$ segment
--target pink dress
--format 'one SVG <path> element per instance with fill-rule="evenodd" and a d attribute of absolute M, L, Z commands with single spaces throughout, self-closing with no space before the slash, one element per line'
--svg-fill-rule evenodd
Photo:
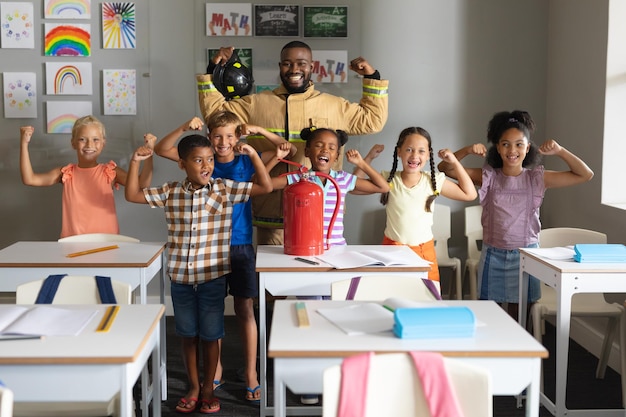
<path fill-rule="evenodd" d="M 61 237 L 90 233 L 106 233 L 119 234 L 119 229 L 113 192 L 113 184 L 116 177 L 116 163 L 111 161 L 106 164 L 100 164 L 92 168 L 80 168 L 75 164 L 69 164 L 61 169 L 62 173 L 63 192 L 62 199 L 62 226 Z"/>

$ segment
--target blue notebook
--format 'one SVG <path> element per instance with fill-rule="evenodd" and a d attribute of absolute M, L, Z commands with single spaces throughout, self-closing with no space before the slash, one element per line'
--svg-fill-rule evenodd
<path fill-rule="evenodd" d="M 626 263 L 626 246 L 622 244 L 577 244 L 573 247 L 575 251 L 574 258 L 577 262 L 605 262 Z"/>
<path fill-rule="evenodd" d="M 476 325 L 473 312 L 468 307 L 425 307 L 423 308 L 399 308 L 394 311 L 394 324 L 393 331 L 396 336 L 400 338 L 415 339 L 444 338 L 473 337 Z"/>

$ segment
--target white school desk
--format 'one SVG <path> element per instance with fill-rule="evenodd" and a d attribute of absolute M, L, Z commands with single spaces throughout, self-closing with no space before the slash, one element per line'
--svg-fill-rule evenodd
<path fill-rule="evenodd" d="M 267 332 L 265 291 L 275 296 L 330 296 L 332 282 L 360 276 L 384 274 L 411 275 L 426 279 L 429 267 L 419 266 L 424 262 L 411 249 L 405 246 L 365 245 L 351 245 L 331 248 L 328 253 L 332 252 L 373 250 L 380 251 L 405 251 L 403 258 L 409 262 L 414 262 L 407 265 L 388 267 L 375 266 L 336 270 L 322 262 L 318 265 L 311 265 L 294 260 L 295 255 L 285 255 L 283 246 L 261 245 L 257 247 L 256 264 L 256 270 L 259 274 L 259 325 L 260 371 L 261 396 L 260 413 L 261 417 L 273 414 L 272 408 L 267 406 L 267 372 Z M 299 411 L 307 415 L 311 407 L 299 407 Z"/>
<path fill-rule="evenodd" d="M 298 327 L 293 300 L 281 300 L 275 302 L 268 352 L 274 363 L 274 408 L 276 417 L 286 416 L 286 386 L 296 393 L 321 393 L 323 386 L 323 371 L 328 367 L 339 364 L 345 357 L 369 351 L 384 353 L 415 351 L 430 351 L 439 352 L 448 357 L 454 357 L 488 370 L 491 376 L 494 395 L 517 395 L 527 388 L 526 416 L 535 417 L 539 416 L 539 396 L 541 359 L 548 356 L 548 351 L 493 301 L 440 301 L 451 306 L 467 306 L 474 312 L 477 322 L 482 323 L 472 338 L 424 339 L 402 339 L 395 337 L 391 331 L 378 333 L 349 336 L 317 312 L 318 308 L 342 307 L 363 301 L 305 301 L 310 323 L 310 327 Z M 306 415 L 311 415 L 313 407 L 306 407 Z M 322 408 L 316 406 L 318 414 Z"/>
<path fill-rule="evenodd" d="M 571 416 L 603 416 L 625 416 L 625 409 L 605 410 L 568 410 L 565 403 L 566 393 L 569 340 L 572 296 L 577 293 L 605 293 L 626 292 L 626 263 L 580 263 L 573 260 L 555 260 L 544 258 L 520 248 L 520 287 L 519 321 L 522 326 L 526 326 L 526 313 L 528 301 L 527 293 L 529 274 L 555 289 L 557 298 L 556 327 L 556 381 L 555 402 L 551 401 L 545 394 L 541 393 L 541 403 L 554 415 L 558 417 Z M 626 364 L 622 363 L 621 368 L 622 373 L 626 372 Z"/>
<path fill-rule="evenodd" d="M 115 280 L 129 283 L 133 291 L 137 289 L 140 304 L 147 304 L 147 286 L 155 276 L 159 276 L 160 303 L 165 305 L 165 278 L 166 260 L 165 242 L 68 242 L 46 241 L 20 241 L 0 250 L 0 292 L 15 292 L 18 285 L 35 280 L 43 279 L 52 274 L 85 275 L 97 275 L 108 276 Z M 166 329 L 164 319 L 161 328 L 161 362 L 162 398 L 167 399 L 167 386 L 165 336 Z M 69 258 L 65 255 L 68 254 L 117 244 L 120 248 Z"/>
<path fill-rule="evenodd" d="M 119 394 L 120 417 L 133 417 L 133 386 L 151 357 L 153 369 L 158 369 L 160 358 L 160 321 L 165 311 L 164 306 L 156 304 L 142 305 L 122 305 L 108 332 L 95 332 L 108 306 L 103 305 L 75 306 L 62 305 L 58 308 L 95 309 L 101 310 L 78 336 L 52 336 L 34 340 L 22 340 L 0 341 L 0 374 L 4 383 L 14 391 L 14 402 L 107 402 Z M 160 389 L 155 389 L 142 382 L 142 400 L 148 403 L 152 400 L 152 416 L 161 417 L 161 402 Z M 161 373 L 153 372 L 152 387 L 159 387 Z"/>

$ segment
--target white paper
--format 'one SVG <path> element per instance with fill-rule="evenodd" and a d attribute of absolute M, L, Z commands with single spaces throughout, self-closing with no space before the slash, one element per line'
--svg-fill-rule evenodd
<path fill-rule="evenodd" d="M 540 248 L 524 248 L 524 250 L 528 252 L 539 256 L 544 258 L 556 260 L 574 260 L 575 250 L 571 247 L 562 247 Z"/>
<path fill-rule="evenodd" d="M 89 323 L 97 314 L 99 310 L 95 309 L 66 309 L 50 306 L 38 305 L 30 308 L 25 308 L 22 306 L 12 306 L 0 309 L 3 322 L 7 322 L 0 330 L 1 334 L 7 333 L 14 334 L 26 334 L 48 336 L 72 336 L 80 334 Z M 11 321 L 5 319 L 6 317 L 16 317 Z"/>
<path fill-rule="evenodd" d="M 362 334 L 383 332 L 392 330 L 394 323 L 394 316 L 392 312 L 379 304 L 373 303 L 361 303 L 345 307 L 335 308 L 326 308 L 318 309 L 317 312 L 338 327 L 348 335 L 358 335 Z"/>
<path fill-rule="evenodd" d="M 424 260 L 416 254 L 414 255 L 420 260 L 416 263 L 405 258 L 406 254 L 406 250 L 384 251 L 365 250 L 361 252 L 351 251 L 344 251 L 335 253 L 331 252 L 326 252 L 316 257 L 321 261 L 338 269 L 354 268 L 366 266 L 385 266 L 402 265 L 425 266 L 430 266 L 430 262 Z"/>

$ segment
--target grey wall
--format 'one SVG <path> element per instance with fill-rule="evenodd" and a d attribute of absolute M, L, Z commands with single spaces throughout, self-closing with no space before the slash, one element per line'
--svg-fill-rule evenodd
<path fill-rule="evenodd" d="M 449 0 L 445 1 L 353 0 L 341 3 L 350 6 L 349 39 L 334 40 L 306 40 L 315 49 L 347 49 L 350 59 L 362 54 L 390 81 L 390 118 L 382 133 L 351 139 L 348 145 L 366 153 L 374 143 L 384 143 L 387 149 L 373 165 L 379 169 L 390 169 L 393 146 L 401 129 L 416 124 L 430 131 L 436 149 L 447 147 L 454 149 L 475 142 L 484 142 L 486 125 L 493 112 L 518 108 L 530 111 L 538 125 L 537 140 L 551 136 L 586 160 L 597 174 L 591 183 L 576 188 L 548 191 L 542 211 L 544 225 L 589 227 L 608 233 L 610 242 L 626 241 L 624 212 L 600 205 L 601 143 L 603 120 L 607 0 Z M 123 164 L 146 130 L 160 137 L 198 113 L 194 74 L 205 70 L 205 48 L 231 44 L 253 48 L 255 70 L 264 75 L 276 70 L 280 47 L 293 38 L 209 38 L 203 35 L 205 1 L 152 0 L 148 2 L 136 2 L 140 48 L 134 52 L 111 55 L 94 47 L 94 77 L 99 77 L 97 69 L 127 63 L 150 76 L 140 79 L 139 92 L 141 96 L 137 117 L 103 117 L 109 131 L 111 156 Z M 18 169 L 19 125 L 36 124 L 35 140 L 45 141 L 33 162 L 38 170 L 76 160 L 66 136 L 42 134 L 45 123 L 42 110 L 37 120 L 0 119 L 0 152 L 4 162 L 0 182 L 4 197 L 0 206 L 0 248 L 19 240 L 55 240 L 60 230 L 60 186 L 32 189 L 21 184 Z M 384 212 L 375 196 L 348 196 L 345 234 L 349 243 L 378 243 L 382 235 Z M 162 211 L 127 203 L 118 191 L 117 204 L 122 232 L 146 240 L 164 240 L 166 235 Z M 0 49 L 1 70 L 43 72 L 40 40 L 33 57 L 22 52 Z M 456 256 L 465 257 L 461 204 L 442 197 L 436 201 L 453 207 L 452 250 Z M 183 175 L 173 163 L 156 158 L 153 185 Z M 325 90 L 357 101 L 360 95 L 359 80 L 351 76 L 348 86 L 322 86 Z M 467 158 L 467 165 L 480 165 L 482 160 Z M 38 14 L 36 27 L 43 22 Z M 40 103 L 49 98 L 40 96 Z M 284 3 L 307 4 L 293 1 Z"/>

